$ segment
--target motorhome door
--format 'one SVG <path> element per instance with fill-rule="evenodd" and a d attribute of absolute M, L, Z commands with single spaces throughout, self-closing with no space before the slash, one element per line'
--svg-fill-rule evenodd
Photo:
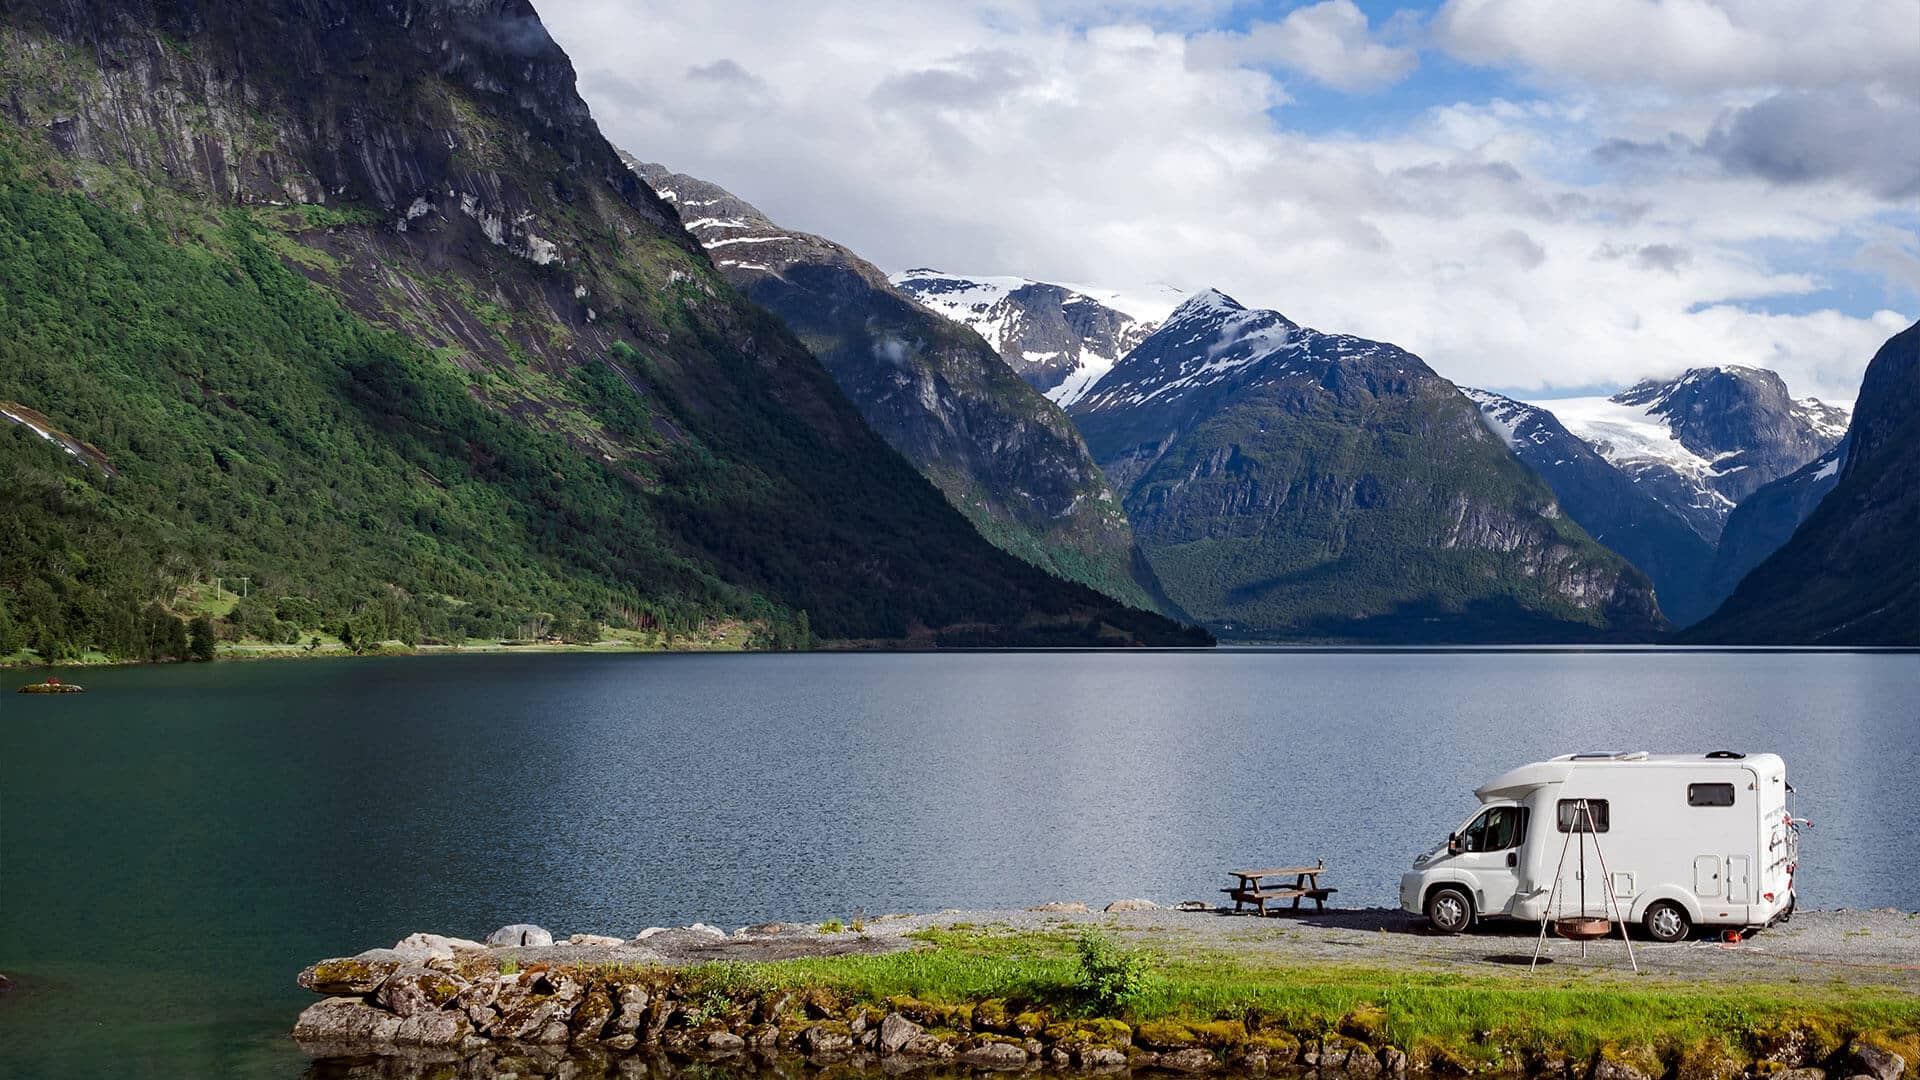
<path fill-rule="evenodd" d="M 1452 867 L 1474 888 L 1476 909 L 1482 915 L 1508 915 L 1521 880 L 1520 853 L 1526 837 L 1528 809 L 1515 805 L 1494 805 L 1486 808 L 1458 835 L 1459 851 L 1453 856 Z"/>

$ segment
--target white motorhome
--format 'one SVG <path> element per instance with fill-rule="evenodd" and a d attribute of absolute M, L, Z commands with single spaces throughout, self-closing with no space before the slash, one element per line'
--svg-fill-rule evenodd
<path fill-rule="evenodd" d="M 1443 932 L 1459 933 L 1479 919 L 1503 917 L 1530 920 L 1583 916 L 1613 918 L 1605 886 L 1609 880 L 1622 917 L 1658 941 L 1680 941 L 1700 926 L 1755 927 L 1786 920 L 1793 910 L 1799 832 L 1785 805 L 1789 787 L 1782 758 L 1766 753 L 1651 754 L 1644 752 L 1570 754 L 1512 769 L 1475 790 L 1481 807 L 1437 848 L 1419 857 L 1401 882 L 1401 906 Z M 1584 911 L 1578 847 L 1585 843 Z M 1592 825 L 1579 810 L 1584 799 Z"/>

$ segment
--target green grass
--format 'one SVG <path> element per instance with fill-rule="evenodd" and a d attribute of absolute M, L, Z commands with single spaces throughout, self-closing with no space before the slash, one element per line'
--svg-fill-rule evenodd
<path fill-rule="evenodd" d="M 1255 962 L 1221 952 L 1159 958 L 1157 976 L 1124 1015 L 1134 1025 L 1159 1022 L 1187 1025 L 1197 1041 L 1218 1040 L 1221 1021 L 1238 1022 L 1244 1031 L 1281 1030 L 1298 1039 L 1341 1030 L 1405 1048 L 1444 1047 L 1473 1058 L 1504 1049 L 1585 1056 L 1608 1046 L 1669 1054 L 1722 1042 L 1734 1053 L 1760 1046 L 1771 1032 L 1802 1026 L 1838 1039 L 1869 1032 L 1909 1041 L 1920 1031 L 1920 999 L 1886 988 L 1693 982 L 1555 974 L 1481 974 L 1359 966 Z M 720 986 L 782 988 L 825 987 L 858 1001 L 882 1002 L 903 996 L 942 1006 L 1004 1000 L 1008 1009 L 1042 1008 L 1057 1017 L 1090 1013 L 1077 987 L 1080 975 L 1072 934 L 931 929 L 918 935 L 929 948 L 884 955 L 835 957 L 740 965 L 704 976 Z"/>

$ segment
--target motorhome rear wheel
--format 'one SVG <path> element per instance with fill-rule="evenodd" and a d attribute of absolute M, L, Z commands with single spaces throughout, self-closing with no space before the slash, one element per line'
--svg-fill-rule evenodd
<path fill-rule="evenodd" d="M 1659 901 L 1650 906 L 1644 915 L 1643 924 L 1648 936 L 1659 942 L 1668 943 L 1679 941 L 1687 937 L 1693 928 L 1684 908 L 1672 901 Z"/>

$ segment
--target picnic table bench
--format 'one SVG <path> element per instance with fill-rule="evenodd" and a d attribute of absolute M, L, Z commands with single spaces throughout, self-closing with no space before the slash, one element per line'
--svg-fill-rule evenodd
<path fill-rule="evenodd" d="M 1235 911 L 1242 911 L 1250 904 L 1256 906 L 1260 915 L 1268 915 L 1267 901 L 1292 899 L 1292 910 L 1299 911 L 1302 898 L 1313 898 L 1317 911 L 1325 911 L 1325 900 L 1338 889 L 1322 886 L 1319 879 L 1324 870 L 1324 862 L 1317 860 L 1313 866 L 1296 866 L 1251 870 L 1230 870 L 1230 874 L 1238 878 L 1238 885 L 1221 889 L 1235 900 Z M 1279 881 L 1268 883 L 1265 879 L 1282 879 L 1289 876 L 1295 878 L 1291 886 Z"/>

